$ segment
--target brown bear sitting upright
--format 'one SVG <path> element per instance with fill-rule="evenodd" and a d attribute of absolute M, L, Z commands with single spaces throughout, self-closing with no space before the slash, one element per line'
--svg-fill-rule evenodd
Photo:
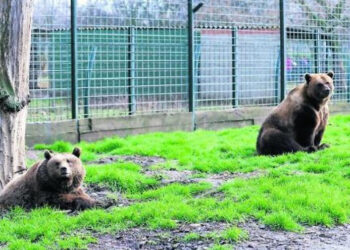
<path fill-rule="evenodd" d="M 44 152 L 45 160 L 36 163 L 23 175 L 19 176 L 8 183 L 0 193 L 0 205 L 4 207 L 17 206 L 21 206 L 25 208 L 32 208 L 47 205 L 63 209 L 81 210 L 94 206 L 95 202 L 82 190 L 81 185 L 85 176 L 85 171 L 79 158 L 81 153 L 79 148 L 75 148 L 72 154 L 53 154 L 48 151 Z"/>
<path fill-rule="evenodd" d="M 300 151 L 312 152 L 329 147 L 325 144 L 320 144 L 327 123 L 329 112 L 327 105 L 334 88 L 333 81 L 334 72 L 330 72 L 326 74 L 306 74 L 305 77 L 306 82 L 292 89 L 287 96 L 272 112 L 265 120 L 260 130 L 257 141 L 257 150 L 259 154 L 266 155 L 276 155 Z"/>

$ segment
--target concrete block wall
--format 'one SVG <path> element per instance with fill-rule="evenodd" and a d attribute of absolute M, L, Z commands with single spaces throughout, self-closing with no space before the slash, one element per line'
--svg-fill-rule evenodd
<path fill-rule="evenodd" d="M 72 120 L 59 122 L 27 124 L 26 143 L 29 146 L 39 143 L 52 143 L 58 140 L 62 140 L 76 143 L 79 141 L 95 141 L 106 137 L 131 135 L 162 131 L 178 131 L 176 130 L 188 131 L 192 131 L 192 113 L 175 113 L 171 114 L 158 114 L 138 116 L 107 118 L 93 118 L 78 120 Z M 196 124 L 198 129 L 203 129 L 214 130 L 232 127 L 239 127 L 256 124 L 261 124 L 273 107 L 255 107 L 251 108 L 240 108 L 224 111 L 200 111 L 196 112 Z M 342 113 L 350 113 L 350 104 L 334 104 L 330 106 L 331 114 Z"/>

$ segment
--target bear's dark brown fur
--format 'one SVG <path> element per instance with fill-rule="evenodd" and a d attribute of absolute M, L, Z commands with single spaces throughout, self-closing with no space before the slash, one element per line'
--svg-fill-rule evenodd
<path fill-rule="evenodd" d="M 45 152 L 45 160 L 36 163 L 24 174 L 14 179 L 8 183 L 0 193 L 0 203 L 3 207 L 20 206 L 27 208 L 32 208 L 47 205 L 63 209 L 69 209 L 76 210 L 89 208 L 95 205 L 95 201 L 82 191 L 81 185 L 85 176 L 85 172 L 80 159 L 80 148 L 75 148 L 72 154 L 53 154 L 48 151 Z"/>
<path fill-rule="evenodd" d="M 312 152 L 329 147 L 325 144 L 320 144 L 324 131 L 326 127 L 329 114 L 328 105 L 329 100 L 334 88 L 333 81 L 334 72 L 330 72 L 326 74 L 306 74 L 305 77 L 306 82 L 296 87 L 288 93 L 287 97 L 276 107 L 263 123 L 258 136 L 257 143 L 257 150 L 259 154 L 266 155 L 275 155 L 300 151 Z"/>

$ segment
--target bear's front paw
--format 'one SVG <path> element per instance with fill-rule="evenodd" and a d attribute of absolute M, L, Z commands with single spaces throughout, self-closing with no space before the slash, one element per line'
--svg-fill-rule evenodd
<path fill-rule="evenodd" d="M 322 150 L 330 147 L 330 145 L 328 144 L 322 143 L 324 144 L 322 144 L 318 146 L 318 150 Z"/>
<path fill-rule="evenodd" d="M 81 198 L 78 198 L 74 200 L 72 204 L 72 209 L 75 210 L 84 210 L 90 208 L 92 208 L 95 204 L 94 202 L 86 200 Z"/>
<path fill-rule="evenodd" d="M 315 146 L 310 146 L 306 148 L 306 151 L 309 153 L 317 151 L 317 147 Z"/>

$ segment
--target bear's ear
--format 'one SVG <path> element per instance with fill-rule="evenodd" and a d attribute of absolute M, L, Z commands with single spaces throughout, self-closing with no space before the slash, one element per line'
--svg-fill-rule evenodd
<path fill-rule="evenodd" d="M 305 75 L 305 79 L 307 84 L 310 82 L 311 78 L 312 78 L 310 74 L 306 73 Z"/>
<path fill-rule="evenodd" d="M 330 71 L 326 74 L 333 79 L 334 75 L 334 72 L 332 71 Z"/>
<path fill-rule="evenodd" d="M 46 160 L 48 160 L 52 158 L 52 153 L 49 151 L 45 151 L 44 154 Z"/>
<path fill-rule="evenodd" d="M 76 156 L 78 159 L 80 157 L 81 153 L 81 152 L 80 148 L 77 147 L 76 146 L 73 150 L 72 154 Z"/>

